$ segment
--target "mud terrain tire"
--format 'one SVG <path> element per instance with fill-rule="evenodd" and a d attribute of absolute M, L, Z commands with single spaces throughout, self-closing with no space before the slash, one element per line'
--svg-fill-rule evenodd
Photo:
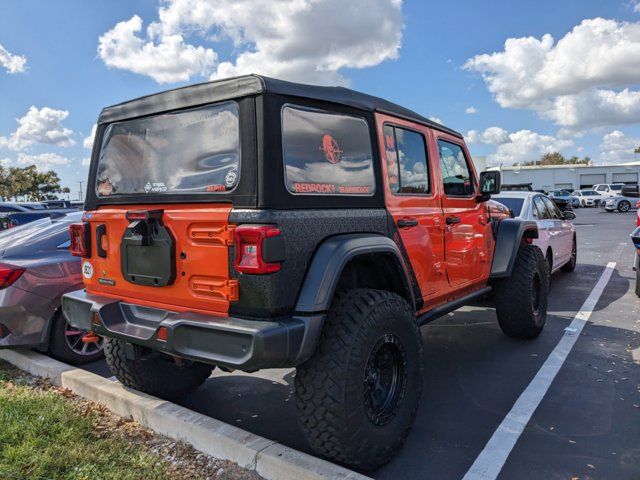
<path fill-rule="evenodd" d="M 549 284 L 549 274 L 547 261 L 539 248 L 533 245 L 524 244 L 519 249 L 511 277 L 498 281 L 494 287 L 495 294 L 496 312 L 500 327 L 505 334 L 511 337 L 529 339 L 537 337 L 543 329 L 546 320 Z"/>
<path fill-rule="evenodd" d="M 127 387 L 165 399 L 174 399 L 194 390 L 206 381 L 213 369 L 212 365 L 184 360 L 178 363 L 170 356 L 155 352 L 131 360 L 126 356 L 125 341 L 106 337 L 104 349 L 106 360 L 112 372 L 121 383 Z"/>
<path fill-rule="evenodd" d="M 336 462 L 363 470 L 372 470 L 388 462 L 401 449 L 414 421 L 421 395 L 422 379 L 422 343 L 414 312 L 406 300 L 391 292 L 371 289 L 355 289 L 337 295 L 326 319 L 319 344 L 313 357 L 297 369 L 295 384 L 299 422 L 302 430 L 312 448 L 318 453 Z"/>

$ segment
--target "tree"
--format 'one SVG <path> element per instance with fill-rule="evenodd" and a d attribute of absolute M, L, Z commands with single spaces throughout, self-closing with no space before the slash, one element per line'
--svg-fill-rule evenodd
<path fill-rule="evenodd" d="M 566 160 L 563 155 L 558 152 L 552 152 L 546 153 L 541 157 L 540 165 L 561 165 L 566 164 Z"/>
<path fill-rule="evenodd" d="M 39 172 L 34 164 L 26 167 L 10 167 L 8 170 L 0 165 L 0 194 L 3 198 L 12 199 L 19 197 L 23 197 L 27 200 L 39 201 L 45 199 L 56 199 L 55 194 L 61 192 L 59 176 L 53 171 Z"/>
<path fill-rule="evenodd" d="M 636 158 L 636 162 L 637 160 L 637 154 L 640 154 L 640 147 L 637 147 L 636 149 L 635 147 L 634 154 Z"/>

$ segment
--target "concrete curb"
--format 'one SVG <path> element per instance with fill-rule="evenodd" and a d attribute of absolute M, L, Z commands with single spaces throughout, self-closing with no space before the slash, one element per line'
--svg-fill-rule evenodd
<path fill-rule="evenodd" d="M 177 405 L 124 387 L 118 382 L 111 381 L 93 373 L 68 365 L 32 351 L 0 350 L 0 358 L 34 375 L 49 378 L 56 385 L 70 390 L 80 396 L 104 405 L 118 415 L 131 418 L 155 431 L 190 444 L 199 451 L 220 459 L 230 460 L 246 468 L 252 469 L 268 480 L 309 480 L 330 479 L 365 480 L 369 478 L 326 461 L 298 451 L 212 418 Z"/>

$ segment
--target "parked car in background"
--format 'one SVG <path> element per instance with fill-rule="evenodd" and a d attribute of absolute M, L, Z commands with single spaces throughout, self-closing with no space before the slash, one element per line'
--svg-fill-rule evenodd
<path fill-rule="evenodd" d="M 502 184 L 501 187 L 501 191 L 531 191 L 533 190 L 532 185 L 532 183 L 522 183 L 518 184 Z"/>
<path fill-rule="evenodd" d="M 611 212 L 615 211 L 622 212 L 626 212 L 637 208 L 637 198 L 635 198 L 624 196 L 616 196 L 614 197 L 607 198 L 601 202 L 601 207 L 605 210 Z"/>
<path fill-rule="evenodd" d="M 570 272 L 575 269 L 577 257 L 577 246 L 575 228 L 571 221 L 575 218 L 575 214 L 569 211 L 561 212 L 555 203 L 551 201 L 549 197 L 536 192 L 502 192 L 497 195 L 493 195 L 492 199 L 502 203 L 509 208 L 515 217 L 524 220 L 534 220 L 538 226 L 538 238 L 533 240 L 533 244 L 539 246 L 548 262 L 550 273 L 554 273 L 561 269 L 566 272 Z"/>
<path fill-rule="evenodd" d="M 75 364 L 87 363 L 103 358 L 102 340 L 94 335 L 68 326 L 60 312 L 61 296 L 65 293 L 76 290 L 82 286 L 81 262 L 69 252 L 69 225 L 82 219 L 82 212 L 74 212 L 57 218 L 45 217 L 0 233 L 0 348 L 23 347 L 33 347 L 47 351 L 60 360 Z"/>
<path fill-rule="evenodd" d="M 616 183 L 612 184 L 597 184 L 593 185 L 592 189 L 596 191 L 600 195 L 605 198 L 616 196 L 621 194 L 622 189 L 625 185 L 622 183 Z"/>
<path fill-rule="evenodd" d="M 47 208 L 44 203 L 36 202 L 0 202 L 0 231 L 26 224 L 45 217 L 58 218 L 78 209 L 77 207 L 61 208 Z"/>
<path fill-rule="evenodd" d="M 586 189 L 584 190 L 577 190 L 573 192 L 572 196 L 577 199 L 580 207 L 591 207 L 598 206 L 599 202 L 604 198 L 599 193 L 594 190 L 590 189 Z"/>
<path fill-rule="evenodd" d="M 548 198 L 550 198 L 558 207 L 562 211 L 569 210 L 573 210 L 572 203 L 572 197 L 571 193 L 567 190 L 552 190 L 547 193 Z"/>

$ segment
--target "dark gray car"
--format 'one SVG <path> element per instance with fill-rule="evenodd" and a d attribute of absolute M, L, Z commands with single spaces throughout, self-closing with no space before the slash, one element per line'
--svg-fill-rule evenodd
<path fill-rule="evenodd" d="M 40 218 L 30 223 L 0 232 L 0 348 L 21 347 L 33 347 L 48 351 L 61 360 L 77 364 L 87 363 L 102 358 L 102 340 L 91 334 L 69 327 L 60 313 L 61 298 L 62 294 L 82 288 L 82 279 L 80 261 L 69 254 L 69 224 L 81 221 L 82 212 L 74 212 L 58 218 Z"/>

